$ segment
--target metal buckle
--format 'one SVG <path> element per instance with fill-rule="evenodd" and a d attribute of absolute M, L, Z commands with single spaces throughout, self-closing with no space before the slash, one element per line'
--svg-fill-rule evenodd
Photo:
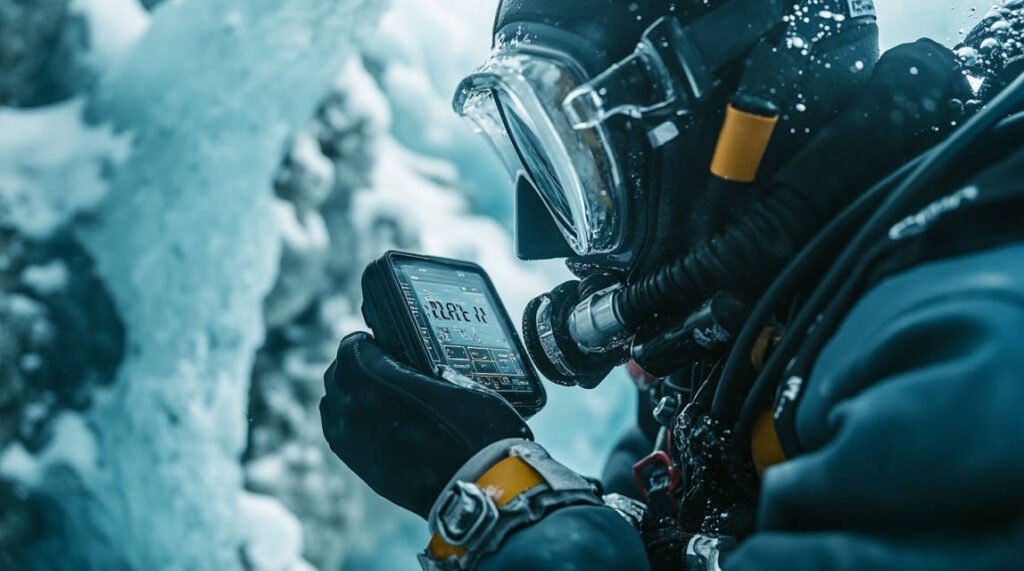
<path fill-rule="evenodd" d="M 615 493 L 603 495 L 602 500 L 604 504 L 618 513 L 632 525 L 635 529 L 640 530 L 647 508 L 646 504 L 637 500 Z"/>
<path fill-rule="evenodd" d="M 456 482 L 455 486 L 446 495 L 437 513 L 435 523 L 441 538 L 451 546 L 472 550 L 485 539 L 498 520 L 499 516 L 498 510 L 492 499 L 474 483 Z"/>
<path fill-rule="evenodd" d="M 721 564 L 721 553 L 732 551 L 738 545 L 734 538 L 727 536 L 715 536 L 697 535 L 692 537 L 686 548 L 685 559 L 689 569 L 697 571 L 722 571 Z"/>

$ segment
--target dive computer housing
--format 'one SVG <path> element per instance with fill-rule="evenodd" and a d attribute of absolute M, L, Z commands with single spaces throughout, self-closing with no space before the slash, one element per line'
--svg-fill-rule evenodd
<path fill-rule="evenodd" d="M 508 314 L 489 277 L 481 267 L 470 262 L 395 251 L 390 251 L 367 267 L 362 278 L 363 301 L 362 314 L 379 344 L 402 362 L 426 374 L 448 380 L 450 372 L 457 373 L 477 386 L 500 395 L 526 419 L 537 412 L 546 404 L 546 392 L 538 377 Z"/>

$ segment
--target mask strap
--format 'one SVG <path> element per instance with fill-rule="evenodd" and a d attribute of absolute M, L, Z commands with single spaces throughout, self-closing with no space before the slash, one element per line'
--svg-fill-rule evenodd
<path fill-rule="evenodd" d="M 589 82 L 570 92 L 563 103 L 563 109 L 575 129 L 591 128 L 616 115 L 625 115 L 638 118 L 673 106 L 679 115 L 689 112 L 717 85 L 719 72 L 727 65 L 751 49 L 766 34 L 783 23 L 784 8 L 781 0 L 732 0 L 684 28 L 676 17 L 661 17 L 645 31 L 639 44 L 631 55 L 613 65 Z"/>

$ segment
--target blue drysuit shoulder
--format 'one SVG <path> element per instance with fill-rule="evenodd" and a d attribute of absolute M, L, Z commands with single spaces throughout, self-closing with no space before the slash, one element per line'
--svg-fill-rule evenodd
<path fill-rule="evenodd" d="M 968 255 L 924 264 L 880 282 L 859 301 L 820 355 L 797 410 L 797 432 L 806 454 L 771 469 L 765 477 L 759 521 L 761 529 L 922 529 L 975 522 L 980 527 L 1024 515 L 1024 456 L 1013 451 L 1024 450 L 1024 376 L 1024 348 L 1020 340 L 1024 327 L 1024 244 L 1017 243 Z"/>
<path fill-rule="evenodd" d="M 805 447 L 813 450 L 829 437 L 826 410 L 889 376 L 920 368 L 958 367 L 958 358 L 978 358 L 979 354 L 1006 358 L 1005 352 L 1020 345 L 1019 337 L 1024 330 L 1014 330 L 1013 324 L 1024 318 L 1024 243 L 1017 243 L 969 255 L 924 264 L 880 282 L 857 303 L 819 357 L 797 414 L 798 432 Z"/>

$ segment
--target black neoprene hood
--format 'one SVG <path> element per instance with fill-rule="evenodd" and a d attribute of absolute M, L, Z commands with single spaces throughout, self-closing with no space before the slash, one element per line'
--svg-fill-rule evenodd
<path fill-rule="evenodd" d="M 586 69 L 594 74 L 632 53 L 645 29 L 662 16 L 675 15 L 684 23 L 708 11 L 719 4 L 720 0 L 503 0 L 499 4 L 493 30 L 495 37 L 514 37 L 518 34 L 530 34 L 530 41 L 559 44 L 558 48 L 578 59 L 587 68 L 597 65 L 599 69 Z M 578 43 L 574 46 L 545 34 L 535 36 L 529 32 L 535 26 L 560 30 L 562 35 L 576 37 Z"/>
<path fill-rule="evenodd" d="M 605 267 L 643 275 L 682 255 L 726 224 L 734 213 L 750 206 L 760 195 L 756 192 L 742 192 L 711 176 L 710 166 L 728 106 L 736 93 L 769 93 L 780 117 L 756 179 L 746 190 L 762 190 L 778 167 L 789 159 L 819 127 L 833 118 L 859 91 L 879 55 L 874 11 L 855 13 L 846 0 L 802 0 L 792 6 L 779 0 L 763 0 L 764 14 L 755 0 L 504 0 L 499 3 L 493 28 L 493 47 L 536 52 L 557 59 L 567 60 L 591 79 L 633 54 L 645 32 L 662 17 L 673 17 L 686 28 L 695 48 L 685 54 L 696 64 L 714 62 L 715 83 L 683 114 L 637 118 L 626 114 L 610 118 L 604 125 L 616 157 L 629 202 L 622 211 L 621 242 L 612 250 L 580 257 L 564 252 L 564 244 L 545 253 L 540 237 L 552 236 L 541 204 L 520 189 L 517 194 L 517 243 L 523 235 L 531 237 L 536 255 L 523 258 L 569 257 L 575 267 Z M 762 30 L 766 17 L 777 18 L 778 26 L 759 37 L 782 50 L 804 49 L 803 56 L 765 63 L 750 56 L 753 47 L 742 31 Z M 673 124 L 679 134 L 667 142 L 652 143 L 651 134 L 661 121 Z M 772 10 L 815 15 L 797 20 L 771 15 Z M 832 20 L 821 14 L 839 15 Z"/>

